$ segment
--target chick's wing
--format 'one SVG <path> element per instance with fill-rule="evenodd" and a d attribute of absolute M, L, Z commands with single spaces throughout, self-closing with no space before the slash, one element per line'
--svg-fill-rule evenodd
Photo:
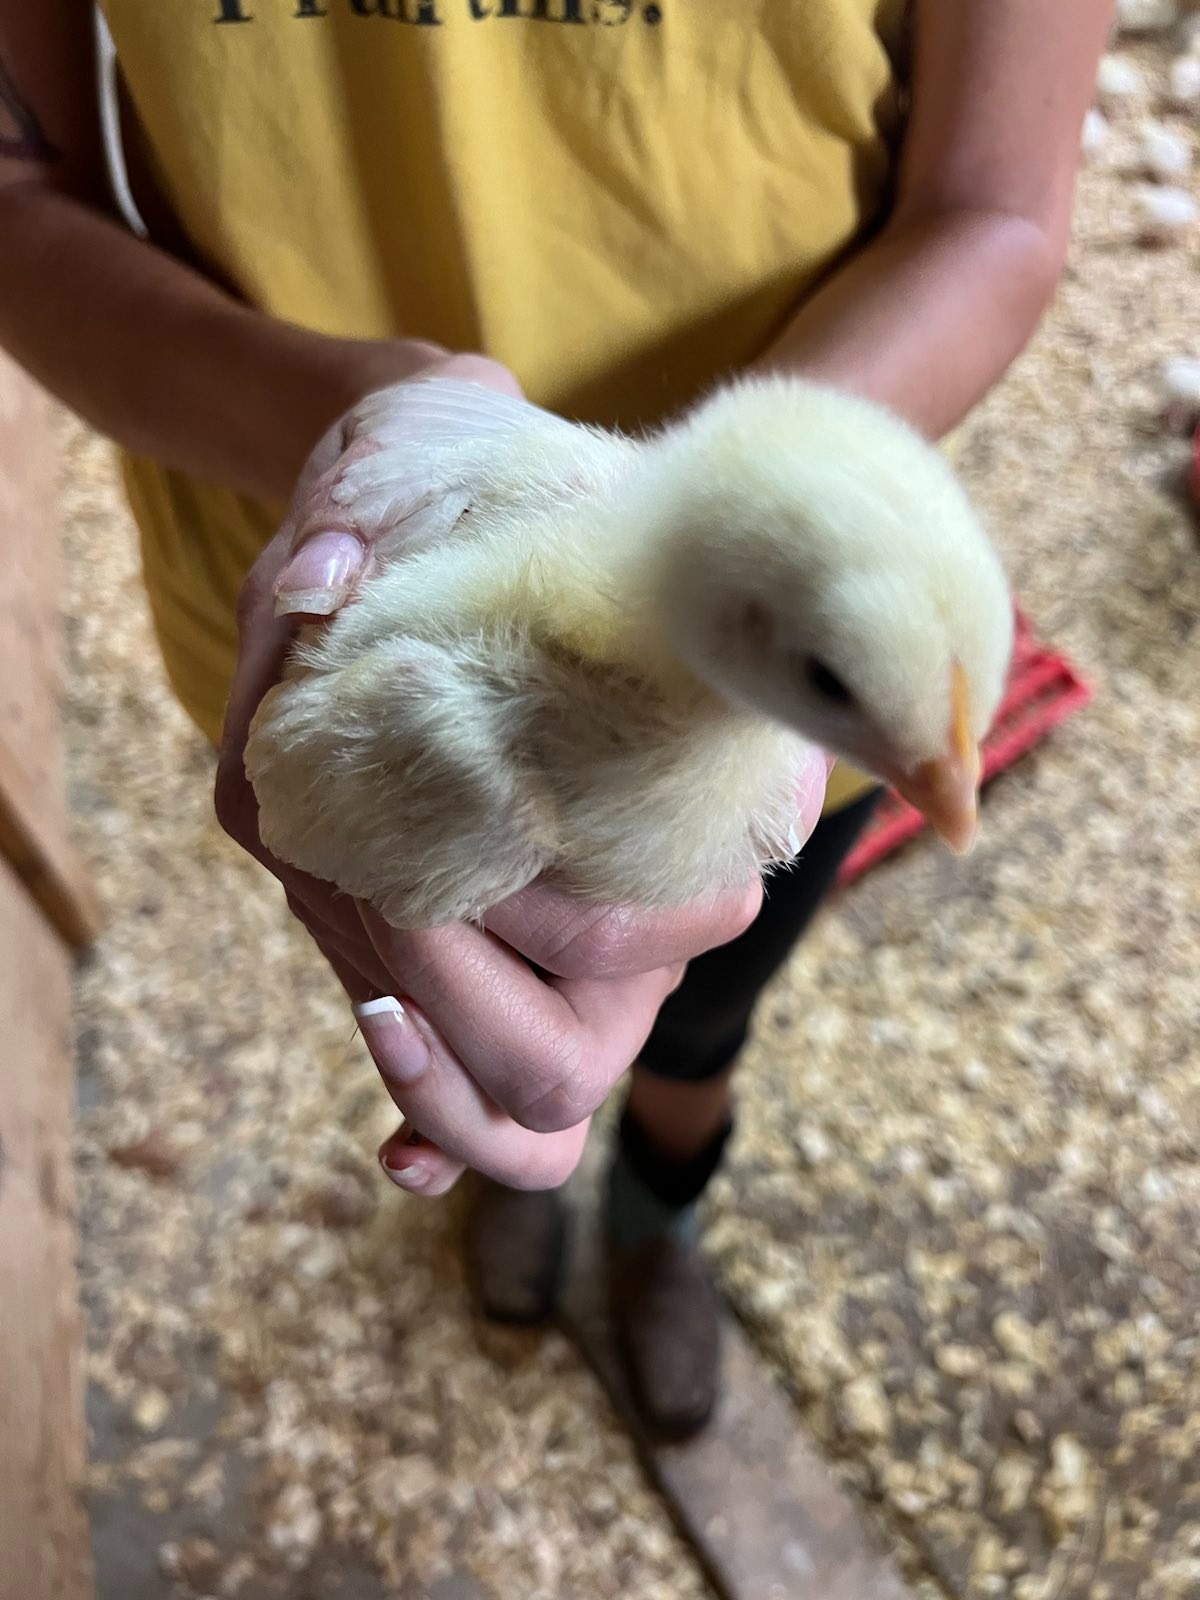
<path fill-rule="evenodd" d="M 521 399 L 472 384 L 446 380 L 404 383 L 370 397 L 359 406 L 345 463 L 332 490 L 332 500 L 360 525 L 379 531 L 375 555 L 384 562 L 447 534 L 479 498 L 545 495 L 554 466 L 590 437 L 587 432 Z"/>

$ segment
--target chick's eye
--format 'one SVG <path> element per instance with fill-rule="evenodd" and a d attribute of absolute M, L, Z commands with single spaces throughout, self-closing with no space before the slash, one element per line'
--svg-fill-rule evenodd
<path fill-rule="evenodd" d="M 846 708 L 855 705 L 855 697 L 843 680 L 820 660 L 811 656 L 805 658 L 803 665 L 804 675 L 809 685 L 820 698 L 831 705 Z"/>

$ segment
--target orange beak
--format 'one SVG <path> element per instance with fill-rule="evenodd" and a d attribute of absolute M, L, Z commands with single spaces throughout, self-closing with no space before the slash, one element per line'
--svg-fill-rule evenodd
<path fill-rule="evenodd" d="M 967 854 L 974 842 L 977 825 L 977 798 L 981 767 L 979 747 L 972 734 L 968 685 L 963 667 L 956 661 L 953 668 L 951 725 L 945 754 L 920 766 L 912 773 L 896 781 L 895 786 L 902 797 L 922 813 L 939 836 L 958 854 Z"/>

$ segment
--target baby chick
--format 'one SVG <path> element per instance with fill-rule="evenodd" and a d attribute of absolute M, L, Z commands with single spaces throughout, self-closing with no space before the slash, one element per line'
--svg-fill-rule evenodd
<path fill-rule="evenodd" d="M 915 803 L 955 850 L 968 848 L 975 826 L 980 744 L 1001 700 L 1012 643 L 1012 605 L 1001 565 L 945 459 L 887 411 L 832 390 L 782 377 L 730 384 L 658 434 L 638 441 L 566 422 L 515 400 L 485 435 L 424 438 L 420 486 L 393 390 L 373 398 L 366 421 L 382 448 L 346 467 L 338 496 L 364 514 L 403 527 L 404 537 L 331 622 L 306 629 L 284 676 L 259 707 L 245 754 L 265 844 L 280 857 L 371 903 L 397 928 L 419 928 L 477 915 L 549 870 L 586 898 L 663 907 L 738 882 L 795 853 L 796 778 L 813 743 L 873 773 Z M 450 532 L 421 534 L 429 507 L 451 508 Z M 442 404 L 469 406 L 469 386 L 440 385 Z"/>

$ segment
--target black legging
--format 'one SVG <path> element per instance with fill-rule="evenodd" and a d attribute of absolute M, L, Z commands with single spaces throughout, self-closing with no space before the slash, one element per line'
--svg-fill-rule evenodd
<path fill-rule="evenodd" d="M 879 791 L 875 791 L 822 819 L 793 867 L 778 871 L 769 878 L 762 910 L 750 928 L 738 938 L 692 961 L 680 987 L 664 1003 L 654 1028 L 639 1057 L 639 1064 L 659 1077 L 696 1082 L 717 1075 L 731 1064 L 743 1046 L 758 997 L 808 926 L 834 882 L 841 866 L 875 809 Z"/>

